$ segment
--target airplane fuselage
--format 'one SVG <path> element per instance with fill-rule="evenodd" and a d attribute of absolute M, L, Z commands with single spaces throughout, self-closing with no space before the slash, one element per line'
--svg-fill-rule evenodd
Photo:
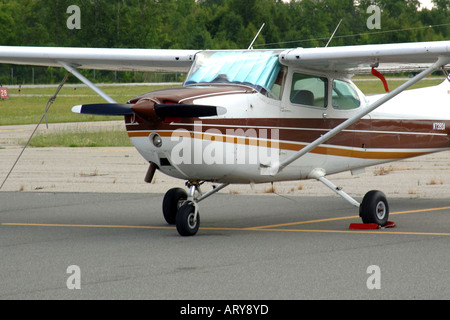
<path fill-rule="evenodd" d="M 293 163 L 282 171 L 275 175 L 265 172 L 264 168 L 282 160 L 304 147 L 344 121 L 358 110 L 368 104 L 368 100 L 349 80 L 338 78 L 353 89 L 359 104 L 339 108 L 333 100 L 332 85 L 325 89 L 324 98 L 329 100 L 302 104 L 293 101 L 292 90 L 294 75 L 299 69 L 287 72 L 279 98 L 274 98 L 265 93 L 244 85 L 222 83 L 205 85 L 190 85 L 179 88 L 157 91 L 132 99 L 129 103 L 135 103 L 144 99 L 159 103 L 213 105 L 225 108 L 227 112 L 221 116 L 198 118 L 166 118 L 161 121 L 148 120 L 135 115 L 126 117 L 126 126 L 129 136 L 137 149 L 147 161 L 155 163 L 163 173 L 177 178 L 198 181 L 212 181 L 224 183 L 258 183 L 275 181 L 307 179 L 315 168 L 322 168 L 329 174 L 362 168 L 368 166 L 422 155 L 449 149 L 450 113 L 447 104 L 450 86 L 447 81 L 436 87 L 413 90 L 403 93 L 375 112 L 371 113 Z M 318 74 L 330 85 L 336 78 Z"/>

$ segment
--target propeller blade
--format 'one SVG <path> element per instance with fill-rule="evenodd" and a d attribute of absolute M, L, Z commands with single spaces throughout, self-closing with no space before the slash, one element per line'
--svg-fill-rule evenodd
<path fill-rule="evenodd" d="M 96 104 L 78 105 L 73 107 L 71 112 L 83 114 L 104 115 L 118 116 L 125 115 L 133 115 L 134 113 L 132 109 L 131 110 L 132 105 L 128 104 L 103 103 L 102 103 L 98 103 L 100 104 Z"/>
<path fill-rule="evenodd" d="M 155 113 L 160 117 L 177 117 L 182 118 L 214 116 L 220 115 L 226 113 L 226 109 L 222 107 L 203 105 L 179 104 L 155 104 L 154 107 Z"/>
<path fill-rule="evenodd" d="M 160 118 L 173 117 L 182 118 L 216 116 L 226 113 L 226 108 L 221 107 L 202 105 L 180 104 L 154 104 L 148 101 L 144 101 L 136 104 L 127 104 L 105 103 L 80 105 L 74 106 L 71 112 L 83 114 L 104 115 L 117 116 L 132 115 L 135 113 L 146 118 L 153 118 L 155 114 Z"/>

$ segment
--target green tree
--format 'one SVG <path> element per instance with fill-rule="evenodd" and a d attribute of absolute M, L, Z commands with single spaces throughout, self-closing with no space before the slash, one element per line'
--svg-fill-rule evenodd
<path fill-rule="evenodd" d="M 280 0 L 64 0 L 0 0 L 0 45 L 11 45 L 92 47 L 219 49 L 246 49 L 264 22 L 265 26 L 255 43 L 253 48 L 323 47 L 342 18 L 342 22 L 329 46 L 381 43 L 445 40 L 450 39 L 450 2 L 446 0 L 434 0 L 435 9 L 418 11 L 419 4 L 418 0 L 359 0 L 357 4 L 352 0 L 292 0 L 288 2 Z M 65 71 L 59 68 L 36 68 L 0 64 L 0 82 L 10 82 L 12 70 L 15 82 L 32 82 L 32 73 L 38 81 L 59 81 Z M 366 23 L 370 15 L 366 11 L 368 6 L 373 4 L 381 8 L 381 30 L 368 30 Z M 81 11 L 81 29 L 70 29 L 65 25 L 69 15 L 66 9 L 71 5 L 78 5 Z M 95 78 L 107 81 L 116 81 L 116 73 L 96 71 Z M 117 79 L 145 79 L 145 76 L 134 73 L 122 73 Z M 83 71 L 93 79 L 94 71 Z"/>

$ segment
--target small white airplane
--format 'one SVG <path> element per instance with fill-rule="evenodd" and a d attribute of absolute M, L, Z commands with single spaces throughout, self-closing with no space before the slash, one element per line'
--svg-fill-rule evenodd
<path fill-rule="evenodd" d="M 150 182 L 156 169 L 175 178 L 187 181 L 188 192 L 180 188 L 170 189 L 164 196 L 162 208 L 164 217 L 169 224 L 175 224 L 180 235 L 187 236 L 196 235 L 200 225 L 199 202 L 231 184 L 250 184 L 289 180 L 316 179 L 358 208 L 363 222 L 383 226 L 388 222 L 389 205 L 383 192 L 373 190 L 368 192 L 360 203 L 329 181 L 327 175 L 350 170 L 355 173 L 368 166 L 450 149 L 450 80 L 447 70 L 450 66 L 450 41 L 334 47 L 261 50 L 229 50 L 221 51 L 31 47 L 0 47 L 0 63 L 63 67 L 98 93 L 107 103 L 77 106 L 72 110 L 79 113 L 124 116 L 128 134 L 138 151 L 150 164 L 145 181 Z M 114 70 L 165 71 L 189 72 L 182 87 L 147 93 L 123 103 L 116 102 L 78 72 L 78 68 Z M 394 91 L 375 97 L 367 97 L 350 81 L 353 75 L 371 72 L 384 80 L 380 73 L 405 72 L 419 72 Z M 404 91 L 425 77 L 441 69 L 447 77 L 440 85 L 428 88 Z M 206 181 L 218 184 L 211 190 L 203 194 L 199 186 Z"/>

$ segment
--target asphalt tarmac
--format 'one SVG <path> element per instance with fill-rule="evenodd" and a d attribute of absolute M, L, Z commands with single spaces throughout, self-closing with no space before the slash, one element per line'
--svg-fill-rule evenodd
<path fill-rule="evenodd" d="M 201 228 L 195 237 L 180 237 L 174 227 L 166 225 L 161 212 L 163 194 L 44 192 L 0 192 L 0 299 L 150 299 L 154 300 L 215 299 L 227 300 L 368 299 L 448 299 L 450 295 L 450 199 L 389 199 L 391 210 L 390 220 L 396 223 L 396 228 L 369 230 L 349 230 L 350 223 L 360 223 L 356 209 L 338 197 L 305 197 L 299 196 L 218 194 L 200 203 Z"/>
<path fill-rule="evenodd" d="M 386 193 L 390 204 L 391 218 L 397 227 L 375 230 L 349 230 L 349 224 L 361 222 L 357 210 L 317 181 L 299 181 L 253 186 L 230 186 L 200 203 L 201 227 L 196 237 L 180 237 L 175 228 L 166 224 L 161 211 L 163 195 L 170 187 L 183 187 L 183 182 L 157 173 L 152 183 L 148 184 L 143 181 L 148 165 L 134 148 L 28 148 L 0 192 L 0 300 L 33 299 L 61 299 L 68 300 L 91 299 L 198 300 L 234 300 L 365 299 L 369 300 L 392 299 L 450 299 L 450 293 L 450 151 L 367 168 L 365 173 L 354 176 L 347 172 L 331 176 L 330 180 L 360 201 L 367 190 L 378 189 Z M 35 126 L 11 126 L 0 129 L 0 174 L 3 180 L 21 151 L 18 140 L 26 140 Z M 82 130 L 86 124 L 50 124 L 49 130 Z M 91 123 L 88 127 L 123 126 L 122 122 Z"/>

